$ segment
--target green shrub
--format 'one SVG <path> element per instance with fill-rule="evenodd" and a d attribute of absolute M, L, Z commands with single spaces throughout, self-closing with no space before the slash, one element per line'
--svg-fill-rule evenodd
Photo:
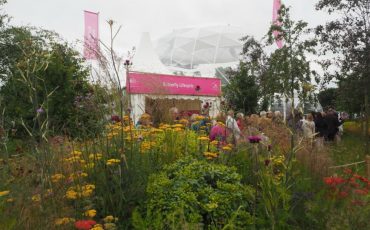
<path fill-rule="evenodd" d="M 203 226 L 204 228 L 220 228 L 227 225 L 237 227 L 241 224 L 245 226 L 252 223 L 252 218 L 248 211 L 249 209 L 249 204 L 253 199 L 253 193 L 252 188 L 241 184 L 241 176 L 236 173 L 236 169 L 228 167 L 223 165 L 219 165 L 197 160 L 190 157 L 186 157 L 168 166 L 161 172 L 151 176 L 147 187 L 148 199 L 146 208 L 147 214 L 144 222 L 148 228 L 157 229 L 177 229 L 186 226 L 192 226 L 191 229 Z M 136 214 L 134 224 L 139 222 Z M 134 227 L 141 228 L 138 224 Z M 231 219 L 234 223 L 229 223 Z"/>

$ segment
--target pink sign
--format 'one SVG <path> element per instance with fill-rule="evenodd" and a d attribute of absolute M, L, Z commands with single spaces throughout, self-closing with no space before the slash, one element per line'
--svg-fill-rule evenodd
<path fill-rule="evenodd" d="M 136 94 L 156 94 L 179 95 L 185 95 L 208 96 L 221 96 L 221 83 L 220 79 L 216 78 L 210 78 L 190 77 L 169 75 L 155 74 L 142 73 L 134 72 L 130 72 L 129 77 L 128 92 Z"/>
<path fill-rule="evenodd" d="M 97 59 L 97 53 L 96 53 L 99 49 L 99 40 L 98 19 L 98 13 L 91 12 L 87 11 L 84 11 L 85 24 L 84 39 L 84 55 L 85 59 L 91 60 L 92 59 Z"/>
<path fill-rule="evenodd" d="M 279 20 L 278 22 L 279 15 L 279 11 L 281 7 L 281 0 L 274 0 L 273 5 L 273 24 L 279 26 L 281 26 L 281 22 Z M 281 40 L 277 40 L 276 43 L 279 49 L 283 47 L 283 41 Z M 277 31 L 273 31 L 273 36 L 274 34 L 275 40 L 279 35 L 280 33 Z"/>

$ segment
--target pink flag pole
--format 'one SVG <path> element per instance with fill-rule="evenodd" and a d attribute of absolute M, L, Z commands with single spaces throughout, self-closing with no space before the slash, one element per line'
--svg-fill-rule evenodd
<path fill-rule="evenodd" d="M 99 25 L 98 27 L 99 21 L 99 13 L 92 12 L 88 11 L 84 11 L 84 19 L 85 23 L 84 36 L 84 58 L 88 60 L 96 60 L 97 58 L 97 52 L 99 49 Z"/>
<path fill-rule="evenodd" d="M 273 11 L 272 20 L 274 25 L 281 26 L 282 23 L 278 20 L 279 18 L 279 11 L 281 7 L 281 0 L 274 0 L 273 5 Z M 276 39 L 276 43 L 279 49 L 283 47 L 283 40 L 277 40 Z M 274 34 L 275 40 L 279 35 L 280 33 L 277 31 L 273 31 L 273 36 Z"/>

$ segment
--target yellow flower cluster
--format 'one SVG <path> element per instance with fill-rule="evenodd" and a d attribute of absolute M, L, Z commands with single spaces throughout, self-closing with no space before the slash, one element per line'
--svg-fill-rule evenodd
<path fill-rule="evenodd" d="M 69 155 L 69 157 L 65 158 L 64 159 L 65 162 L 70 163 L 82 163 L 82 165 L 85 161 L 81 159 L 82 152 L 77 150 L 72 151 Z"/>
<path fill-rule="evenodd" d="M 223 147 L 221 148 L 225 151 L 231 151 L 232 149 L 232 145 L 229 144 Z"/>
<path fill-rule="evenodd" d="M 37 195 L 33 195 L 31 199 L 32 199 L 32 201 L 36 202 L 40 202 L 41 200 L 41 195 L 39 194 L 35 194 Z"/>
<path fill-rule="evenodd" d="M 209 141 L 209 137 L 205 136 L 201 136 L 197 138 L 199 139 L 197 140 L 204 141 Z"/>
<path fill-rule="evenodd" d="M 202 120 L 206 119 L 205 118 L 204 116 L 198 115 L 200 116 L 196 116 L 195 119 L 199 121 Z"/>
<path fill-rule="evenodd" d="M 54 183 L 56 183 L 65 178 L 66 177 L 62 174 L 55 174 L 51 176 L 51 181 Z"/>
<path fill-rule="evenodd" d="M 80 186 L 73 186 L 68 189 L 65 196 L 67 199 L 74 200 L 83 197 L 90 197 L 95 189 L 95 185 L 91 184 L 86 184 L 88 185 Z"/>
<path fill-rule="evenodd" d="M 10 192 L 11 191 L 7 190 L 5 191 L 1 191 L 0 193 L 0 197 L 8 195 Z"/>
<path fill-rule="evenodd" d="M 103 219 L 105 223 L 117 222 L 118 220 L 118 218 L 111 215 L 106 216 L 104 219 Z"/>
<path fill-rule="evenodd" d="M 83 172 L 78 172 L 70 174 L 69 179 L 71 180 L 75 180 L 79 178 L 87 177 L 88 175 L 87 173 Z"/>
<path fill-rule="evenodd" d="M 108 161 L 107 159 L 106 165 L 109 165 L 107 166 L 111 165 L 115 165 L 120 163 L 122 161 L 118 159 L 109 159 Z"/>
<path fill-rule="evenodd" d="M 278 156 L 274 156 L 271 158 L 271 162 L 272 161 L 274 165 L 284 165 L 285 158 L 284 155 L 280 155 Z"/>
<path fill-rule="evenodd" d="M 75 219 L 73 218 L 63 217 L 65 218 L 57 218 L 54 223 L 56 223 L 54 224 L 58 226 L 60 225 L 64 225 L 75 222 Z"/>
<path fill-rule="evenodd" d="M 89 157 L 90 160 L 100 160 L 102 158 L 102 154 L 101 153 L 98 153 L 94 154 L 90 154 Z"/>
<path fill-rule="evenodd" d="M 143 141 L 140 147 L 141 152 L 145 152 L 148 151 L 154 147 L 155 147 L 156 143 L 155 142 L 147 141 Z"/>
<path fill-rule="evenodd" d="M 93 226 L 94 227 L 89 230 L 104 230 L 103 226 L 100 224 L 96 224 Z"/>
<path fill-rule="evenodd" d="M 207 159 L 213 159 L 218 157 L 218 154 L 217 153 L 209 152 L 204 152 L 203 156 L 204 155 Z"/>
<path fill-rule="evenodd" d="M 92 218 L 96 216 L 97 212 L 95 209 L 92 209 L 85 211 L 84 215 L 88 217 Z"/>

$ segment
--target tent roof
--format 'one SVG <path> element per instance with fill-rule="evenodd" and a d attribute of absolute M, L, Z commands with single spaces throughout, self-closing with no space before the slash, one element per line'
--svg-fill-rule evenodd
<path fill-rule="evenodd" d="M 150 73 L 167 74 L 171 74 L 171 73 L 164 65 L 160 60 L 153 47 L 152 44 L 149 33 L 145 32 L 147 33 L 143 33 L 138 47 L 136 51 L 135 55 L 132 61 L 133 65 L 131 69 L 133 71 Z"/>

